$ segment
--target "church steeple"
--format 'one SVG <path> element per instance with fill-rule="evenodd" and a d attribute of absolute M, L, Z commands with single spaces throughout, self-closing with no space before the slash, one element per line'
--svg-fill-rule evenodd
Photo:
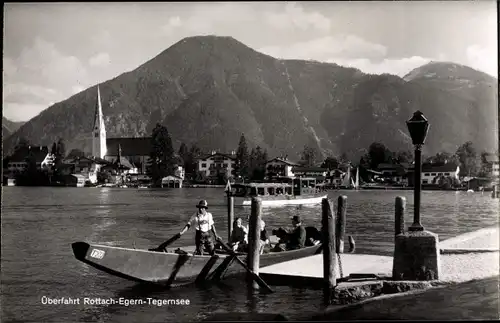
<path fill-rule="evenodd" d="M 99 84 L 97 87 L 97 98 L 95 110 L 95 115 L 92 136 L 93 139 L 92 154 L 95 157 L 104 158 L 106 154 L 106 133 L 103 115 L 101 103 Z"/>

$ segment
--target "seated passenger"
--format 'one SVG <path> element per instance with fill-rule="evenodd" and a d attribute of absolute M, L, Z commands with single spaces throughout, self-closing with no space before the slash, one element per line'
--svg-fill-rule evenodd
<path fill-rule="evenodd" d="M 301 217 L 297 215 L 292 217 L 291 217 L 294 228 L 291 232 L 287 232 L 287 231 L 281 228 L 275 232 L 273 229 L 273 234 L 276 234 L 280 239 L 280 240 L 273 249 L 275 252 L 300 249 L 305 247 L 306 237 L 306 231 L 302 224 Z"/>
<path fill-rule="evenodd" d="M 264 253 L 264 249 L 268 244 L 269 246 L 270 242 L 268 234 L 266 229 L 265 228 L 265 223 L 262 219 L 261 221 L 260 242 L 260 254 L 262 254 Z"/>
<path fill-rule="evenodd" d="M 233 250 L 234 251 L 246 251 L 247 246 L 248 242 L 248 231 L 246 227 L 242 225 L 242 220 L 241 218 L 237 218 L 233 223 L 233 229 L 229 243 L 229 245 Z"/>

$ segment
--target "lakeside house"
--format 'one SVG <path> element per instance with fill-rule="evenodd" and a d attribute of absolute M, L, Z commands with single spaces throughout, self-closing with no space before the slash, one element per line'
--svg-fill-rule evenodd
<path fill-rule="evenodd" d="M 293 178 L 295 175 L 293 171 L 293 167 L 300 167 L 300 164 L 295 162 L 290 161 L 287 157 L 277 157 L 266 162 L 265 167 L 265 177 L 268 178 L 284 177 Z"/>
<path fill-rule="evenodd" d="M 334 169 L 327 172 L 327 177 L 326 181 L 330 184 L 334 186 L 340 186 L 343 180 L 347 173 L 344 171 L 340 169 Z"/>
<path fill-rule="evenodd" d="M 452 162 L 439 165 L 424 163 L 422 167 L 421 185 L 439 185 L 439 181 L 443 178 L 447 178 L 451 181 L 455 182 L 459 182 L 459 178 L 460 166 Z M 414 181 L 414 164 L 408 170 L 407 175 L 408 181 L 408 185 L 413 187 Z"/>
<path fill-rule="evenodd" d="M 490 175 L 494 178 L 498 180 L 498 179 L 500 175 L 500 169 L 499 156 L 495 154 L 490 154 L 486 155 L 486 161 L 488 165 Z"/>
<path fill-rule="evenodd" d="M 405 186 L 408 185 L 408 178 L 407 174 L 410 167 L 410 163 L 401 163 L 397 164 L 387 163 L 382 163 L 377 166 L 377 172 L 375 176 L 381 179 L 385 182 L 391 182 L 397 184 L 401 184 Z"/>
<path fill-rule="evenodd" d="M 293 173 L 295 177 L 302 177 L 313 178 L 317 181 L 316 182 L 317 185 L 321 185 L 326 184 L 327 174 L 328 176 L 328 170 L 327 168 L 317 167 L 305 167 L 297 166 L 292 168 L 292 173 Z"/>
<path fill-rule="evenodd" d="M 25 170 L 28 166 L 28 158 L 32 157 L 36 164 L 37 169 L 41 170 L 46 169 L 52 166 L 56 157 L 50 153 L 47 146 L 28 146 L 26 147 L 22 147 L 15 152 L 9 159 L 7 167 L 7 175 L 12 176 Z"/>
<path fill-rule="evenodd" d="M 102 159 L 115 164 L 120 156 L 120 164 L 127 165 L 128 168 L 127 173 L 134 174 L 145 174 L 147 171 L 147 166 L 150 160 L 149 156 L 152 150 L 152 139 L 149 137 L 131 137 L 127 138 L 106 138 L 106 153 Z"/>
<path fill-rule="evenodd" d="M 163 178 L 162 177 L 161 183 L 161 187 L 176 188 L 182 188 L 183 179 L 177 176 L 173 175 L 170 175 Z"/>
<path fill-rule="evenodd" d="M 236 155 L 234 151 L 229 154 L 220 153 L 213 150 L 211 153 L 204 156 L 198 159 L 197 164 L 197 168 L 198 172 L 202 173 L 209 180 L 216 180 L 219 175 L 222 174 L 230 176 L 235 176 Z"/>

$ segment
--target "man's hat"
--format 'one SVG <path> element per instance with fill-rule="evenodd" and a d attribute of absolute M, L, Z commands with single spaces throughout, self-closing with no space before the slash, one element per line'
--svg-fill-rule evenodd
<path fill-rule="evenodd" d="M 196 207 L 199 208 L 203 208 L 208 209 L 208 204 L 206 200 L 201 200 Z"/>
<path fill-rule="evenodd" d="M 298 223 L 301 223 L 301 217 L 299 215 L 295 215 L 289 218 L 293 219 L 292 220 Z"/>

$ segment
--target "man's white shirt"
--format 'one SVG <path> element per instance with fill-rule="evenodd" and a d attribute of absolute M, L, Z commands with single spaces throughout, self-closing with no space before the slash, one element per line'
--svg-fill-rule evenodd
<path fill-rule="evenodd" d="M 198 212 L 197 212 L 193 215 L 192 215 L 188 223 L 197 230 L 199 230 L 202 232 L 207 232 L 211 229 L 214 224 L 213 218 L 211 213 L 207 212 L 204 214 L 198 214 Z"/>

